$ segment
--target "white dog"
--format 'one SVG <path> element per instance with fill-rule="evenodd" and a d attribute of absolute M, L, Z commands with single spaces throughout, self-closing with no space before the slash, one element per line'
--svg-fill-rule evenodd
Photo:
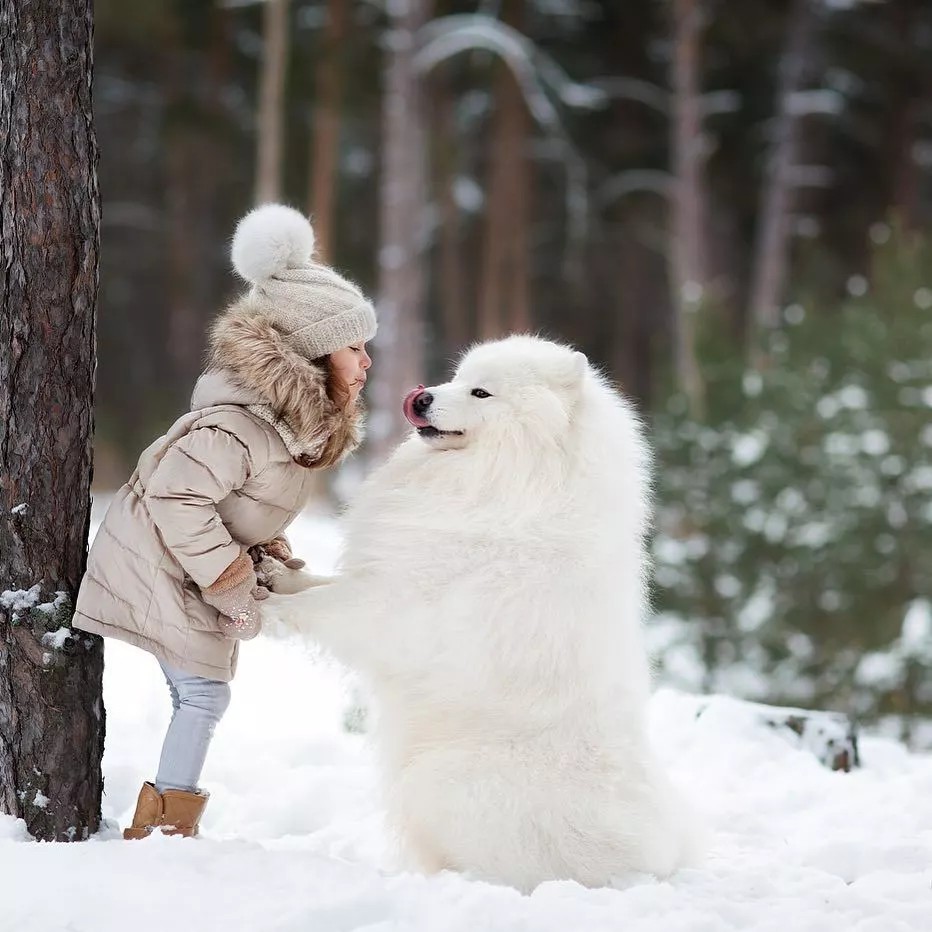
<path fill-rule="evenodd" d="M 452 869 L 528 891 L 547 879 L 572 879 L 589 886 L 605 885 L 627 870 L 667 875 L 688 860 L 694 847 L 688 818 L 650 750 L 644 727 L 650 672 L 641 634 L 648 569 L 644 538 L 649 522 L 648 451 L 633 410 L 577 352 L 534 337 L 518 336 L 476 347 L 464 358 L 452 382 L 408 395 L 404 411 L 417 430 L 367 482 L 347 517 L 343 573 L 333 582 L 264 603 L 287 624 L 304 630 L 368 680 L 377 704 L 376 740 L 381 750 L 389 816 L 412 863 L 425 871 Z"/>

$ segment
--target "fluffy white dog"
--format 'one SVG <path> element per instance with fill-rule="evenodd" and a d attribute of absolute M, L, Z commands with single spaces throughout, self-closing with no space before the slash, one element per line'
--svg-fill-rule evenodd
<path fill-rule="evenodd" d="M 272 597 L 266 605 L 287 624 L 303 630 L 367 679 L 377 704 L 376 740 L 380 748 L 389 815 L 411 862 L 424 871 L 452 869 L 528 891 L 547 879 L 572 879 L 589 886 L 606 885 L 627 870 L 667 875 L 691 858 L 694 847 L 690 821 L 650 750 L 645 728 L 650 669 L 642 640 L 648 566 L 644 540 L 650 518 L 649 456 L 638 420 L 627 402 L 576 351 L 533 337 L 517 336 L 476 347 L 463 360 L 452 382 L 408 395 L 404 412 L 417 429 L 371 477 L 348 514 L 342 576 L 296 595 Z"/>

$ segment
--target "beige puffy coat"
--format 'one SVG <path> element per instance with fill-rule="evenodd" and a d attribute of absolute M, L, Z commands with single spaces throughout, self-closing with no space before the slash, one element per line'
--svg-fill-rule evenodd
<path fill-rule="evenodd" d="M 222 634 L 217 611 L 200 599 L 200 589 L 210 586 L 245 549 L 280 535 L 307 503 L 313 487 L 313 469 L 299 463 L 307 463 L 341 416 L 327 400 L 324 373 L 289 348 L 279 333 L 245 301 L 221 317 L 212 334 L 213 367 L 201 377 L 194 391 L 191 410 L 142 453 L 136 470 L 114 498 L 96 535 L 77 599 L 74 627 L 127 641 L 192 674 L 229 682 L 235 673 L 239 642 Z M 358 442 L 357 426 L 353 421 L 347 451 Z"/>

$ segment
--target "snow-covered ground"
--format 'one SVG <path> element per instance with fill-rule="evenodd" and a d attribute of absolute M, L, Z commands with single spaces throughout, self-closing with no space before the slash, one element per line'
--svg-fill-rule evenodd
<path fill-rule="evenodd" d="M 604 932 L 765 932 L 825 932 L 900 932 L 932 929 L 932 756 L 913 755 L 889 740 L 862 738 L 863 770 L 848 774 L 828 772 L 809 753 L 749 721 L 741 705 L 720 697 L 697 719 L 698 698 L 663 689 L 652 702 L 652 731 L 671 772 L 702 802 L 714 834 L 705 864 L 662 882 L 646 876 L 629 877 L 621 889 L 587 890 L 569 882 L 546 883 L 529 896 L 451 874 L 428 878 L 398 871 L 382 825 L 373 761 L 364 739 L 343 730 L 350 680 L 341 671 L 297 645 L 261 639 L 244 645 L 230 709 L 218 730 L 202 783 L 213 794 L 198 841 L 161 837 L 123 843 L 116 827 L 129 821 L 141 780 L 152 778 L 169 712 L 168 694 L 152 657 L 117 643 L 107 643 L 105 689 L 107 712 L 105 831 L 86 844 L 30 844 L 19 822 L 0 815 L 0 932 L 248 932 L 483 932 Z M 321 572 L 330 569 L 340 543 L 331 521 L 310 517 L 300 521 L 292 538 L 298 552 Z"/>

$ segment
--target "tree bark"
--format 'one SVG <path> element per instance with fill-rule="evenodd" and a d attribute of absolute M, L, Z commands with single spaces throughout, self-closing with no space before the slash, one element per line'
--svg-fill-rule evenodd
<path fill-rule="evenodd" d="M 530 119 L 522 92 L 511 70 L 500 63 L 494 98 L 496 107 L 490 137 L 490 166 L 486 197 L 486 224 L 480 273 L 479 314 L 479 339 L 494 339 L 510 331 L 528 331 L 531 326 L 528 257 L 528 238 L 531 192 L 532 164 L 527 152 Z M 520 31 L 524 18 L 524 0 L 503 0 L 502 21 Z"/>
<path fill-rule="evenodd" d="M 316 71 L 315 90 L 316 102 L 312 150 L 310 189 L 310 212 L 313 219 L 317 254 L 324 262 L 332 262 L 334 253 L 334 212 L 335 196 L 339 180 L 339 167 L 338 163 L 344 78 L 341 51 L 346 38 L 347 12 L 347 0 L 331 0 L 328 4 L 328 19 L 323 48 Z"/>
<path fill-rule="evenodd" d="M 701 12 L 697 0 L 673 0 L 674 35 L 671 79 L 673 107 L 671 126 L 671 160 L 675 181 L 671 204 L 672 216 L 670 270 L 671 296 L 674 315 L 675 362 L 678 385 L 687 397 L 693 415 L 700 418 L 705 411 L 704 386 L 697 354 L 698 320 L 704 298 L 707 281 L 704 250 L 706 197 L 703 164 L 699 63 Z"/>
<path fill-rule="evenodd" d="M 375 409 L 369 423 L 372 457 L 382 460 L 402 434 L 401 401 L 406 390 L 423 378 L 425 370 L 425 265 L 423 229 L 427 189 L 425 151 L 424 89 L 414 61 L 418 31 L 429 16 L 428 0 L 411 0 L 388 6 L 382 114 L 382 160 L 379 197 L 380 214 L 378 298 L 379 326 L 373 396 Z"/>
<path fill-rule="evenodd" d="M 789 271 L 789 242 L 794 190 L 792 172 L 800 160 L 801 118 L 793 109 L 793 96 L 802 89 L 808 50 L 810 46 L 815 23 L 813 0 L 795 0 L 784 50 L 781 60 L 777 96 L 776 142 L 772 149 L 762 191 L 753 259 L 749 307 L 750 361 L 757 369 L 766 364 L 760 341 L 765 333 L 778 327 L 780 322 L 780 305 Z"/>
<path fill-rule="evenodd" d="M 43 840 L 82 840 L 99 828 L 104 721 L 102 686 L 103 652 L 101 639 L 69 629 L 74 597 L 85 566 L 90 503 L 92 411 L 100 209 L 96 173 L 98 153 L 92 118 L 92 0 L 35 0 L 29 4 L 0 0 L 0 217 L 2 221 L 2 273 L 0 277 L 0 741 L 0 810 L 24 819 L 30 833 Z"/>
<path fill-rule="evenodd" d="M 263 46 L 260 78 L 257 147 L 257 169 L 255 199 L 256 204 L 280 200 L 282 185 L 284 94 L 289 45 L 288 17 L 289 13 L 288 0 L 266 0 L 263 4 Z"/>

